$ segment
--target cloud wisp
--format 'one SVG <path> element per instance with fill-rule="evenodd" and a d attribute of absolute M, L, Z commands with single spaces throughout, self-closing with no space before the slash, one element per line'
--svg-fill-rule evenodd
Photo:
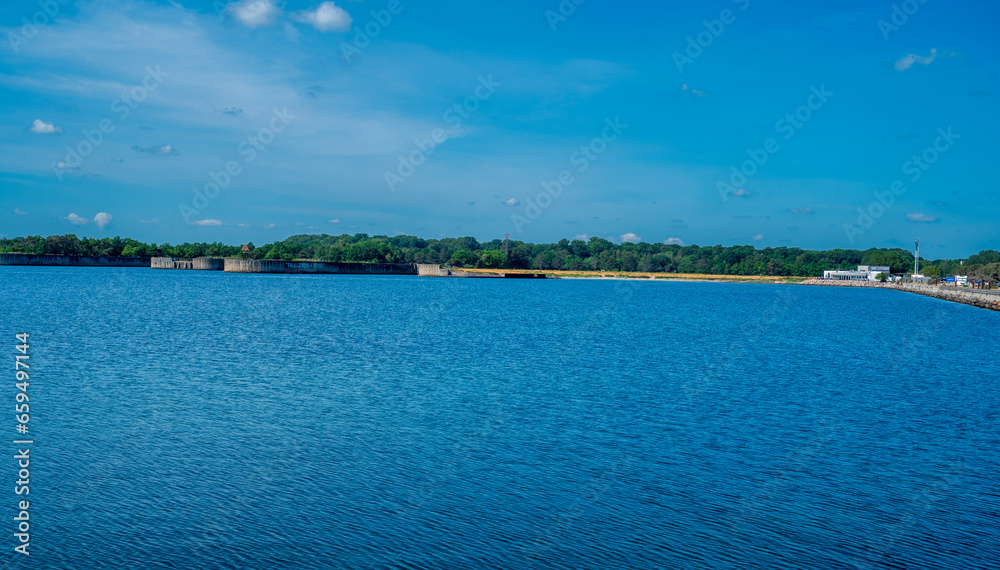
<path fill-rule="evenodd" d="M 352 18 L 348 12 L 331 1 L 326 1 L 321 4 L 313 11 L 303 10 L 292 15 L 292 19 L 296 21 L 309 24 L 319 31 L 324 32 L 345 32 L 350 30 L 353 22 Z"/>
<path fill-rule="evenodd" d="M 52 122 L 47 123 L 39 119 L 35 119 L 32 124 L 29 130 L 34 133 L 39 134 L 53 134 L 62 133 L 62 128 L 55 126 Z"/>
<path fill-rule="evenodd" d="M 904 71 L 910 69 L 915 64 L 928 65 L 936 60 L 938 53 L 936 48 L 932 48 L 928 56 L 922 56 L 910 53 L 902 57 L 895 62 L 895 69 L 899 71 Z"/>
<path fill-rule="evenodd" d="M 274 22 L 282 10 L 271 0 L 240 0 L 242 1 L 232 3 L 227 6 L 227 11 L 230 13 L 239 21 L 252 29 L 262 26 L 267 26 Z"/>

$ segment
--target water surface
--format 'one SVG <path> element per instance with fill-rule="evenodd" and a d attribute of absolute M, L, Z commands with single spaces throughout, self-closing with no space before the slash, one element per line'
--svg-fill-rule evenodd
<path fill-rule="evenodd" d="M 30 562 L 13 554 L 10 522 L 4 568 L 993 568 L 1000 566 L 1000 412 L 995 339 L 1000 313 L 894 291 L 774 285 L 575 280 L 527 281 L 369 276 L 252 275 L 135 269 L 0 267 L 2 337 L 13 355 L 15 331 L 31 333 L 32 538 Z M 8 487 L 4 511 L 14 516 L 16 467 L 10 458 L 0 468 Z"/>

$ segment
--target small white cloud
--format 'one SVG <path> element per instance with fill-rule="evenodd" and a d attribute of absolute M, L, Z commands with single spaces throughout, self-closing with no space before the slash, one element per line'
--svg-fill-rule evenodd
<path fill-rule="evenodd" d="M 620 236 L 620 240 L 624 243 L 628 242 L 631 243 L 637 243 L 642 241 L 642 238 L 636 234 L 630 232 Z"/>
<path fill-rule="evenodd" d="M 47 123 L 36 118 L 30 128 L 30 131 L 39 134 L 50 134 L 61 133 L 62 129 L 53 125 L 53 123 Z"/>
<path fill-rule="evenodd" d="M 907 220 L 911 222 L 922 223 L 932 223 L 938 221 L 939 218 L 932 216 L 928 216 L 922 213 L 911 213 L 906 215 Z"/>
<path fill-rule="evenodd" d="M 298 12 L 291 17 L 297 21 L 310 24 L 319 31 L 336 31 L 345 32 L 351 30 L 352 19 L 348 12 L 337 6 L 334 2 L 326 1 L 318 6 L 316 10 L 311 12 L 307 10 Z"/>
<path fill-rule="evenodd" d="M 794 208 L 789 210 L 789 212 L 797 214 L 813 214 L 814 212 L 815 211 L 808 207 L 803 207 L 805 208 Z"/>
<path fill-rule="evenodd" d="M 507 206 L 516 206 L 520 204 L 519 200 L 515 198 L 511 198 L 507 200 L 503 203 Z"/>
<path fill-rule="evenodd" d="M 690 93 L 697 98 L 705 98 L 710 96 L 702 91 L 690 87 L 685 82 L 682 86 L 682 90 Z"/>
<path fill-rule="evenodd" d="M 273 22 L 276 16 L 280 13 L 280 9 L 270 0 L 240 0 L 242 1 L 232 3 L 227 6 L 227 10 L 238 20 L 245 25 L 253 29 L 259 26 L 263 26 L 268 25 Z"/>
<path fill-rule="evenodd" d="M 735 191 L 731 192 L 732 195 L 736 197 L 748 197 L 752 194 L 750 192 L 742 188 Z"/>
<path fill-rule="evenodd" d="M 137 221 L 140 223 L 158 223 L 158 219 L 154 219 L 156 218 L 148 220 L 146 219 L 141 219 Z"/>
<path fill-rule="evenodd" d="M 589 237 L 587 234 L 579 234 L 574 237 L 574 240 L 588 241 Z"/>
<path fill-rule="evenodd" d="M 65 219 L 76 225 L 82 225 L 87 224 L 88 220 L 79 216 L 74 213 L 70 213 Z"/>
<path fill-rule="evenodd" d="M 335 224 L 339 224 L 341 221 L 338 219 L 332 219 L 328 221 L 328 223 Z"/>
<path fill-rule="evenodd" d="M 268 230 L 273 229 L 277 226 L 273 223 L 271 223 L 263 227 L 263 229 Z"/>
<path fill-rule="evenodd" d="M 15 208 L 14 210 L 15 214 L 20 215 L 28 215 L 28 213 L 20 210 L 21 209 Z"/>
<path fill-rule="evenodd" d="M 300 222 L 297 222 L 293 225 L 298 226 L 304 226 L 304 223 Z"/>
<path fill-rule="evenodd" d="M 130 149 L 137 152 L 158 155 L 179 155 L 180 153 L 169 144 L 162 146 L 155 146 L 141 147 L 137 145 L 133 145 Z"/>
<path fill-rule="evenodd" d="M 752 238 L 754 242 L 755 241 L 760 241 L 764 239 L 764 236 L 761 234 L 757 234 Z"/>
<path fill-rule="evenodd" d="M 112 216 L 108 213 L 104 212 L 100 212 L 95 216 L 94 221 L 97 226 L 103 230 L 106 226 L 110 224 L 112 220 Z"/>
<path fill-rule="evenodd" d="M 912 67 L 916 63 L 927 65 L 933 62 L 937 57 L 937 50 L 931 48 L 930 55 L 926 57 L 914 54 L 908 54 L 902 57 L 895 62 L 895 69 L 899 71 L 904 71 Z"/>
<path fill-rule="evenodd" d="M 63 170 L 79 170 L 81 167 L 72 164 L 61 161 L 56 163 L 56 167 Z"/>
<path fill-rule="evenodd" d="M 250 224 L 243 223 L 239 223 L 238 226 L 238 227 L 242 228 L 246 228 L 251 227 Z"/>
<path fill-rule="evenodd" d="M 674 237 L 671 237 L 663 242 L 664 244 L 669 245 L 678 245 L 682 246 L 686 245 L 684 241 L 682 239 Z"/>
<path fill-rule="evenodd" d="M 206 219 L 202 220 L 198 220 L 191 222 L 192 225 L 203 226 L 210 226 L 214 227 L 223 225 L 223 221 L 216 219 Z"/>

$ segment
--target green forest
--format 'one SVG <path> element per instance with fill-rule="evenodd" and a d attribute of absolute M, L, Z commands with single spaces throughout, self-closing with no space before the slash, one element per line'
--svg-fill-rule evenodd
<path fill-rule="evenodd" d="M 587 241 L 563 239 L 556 243 L 542 244 L 510 241 L 505 255 L 503 240 L 480 242 L 472 237 L 429 239 L 410 236 L 358 235 L 295 235 L 281 241 L 259 246 L 249 243 L 250 256 L 259 259 L 425 263 L 462 267 L 586 271 L 627 271 L 729 275 L 820 276 L 827 269 L 851 269 L 859 265 L 888 265 L 894 273 L 913 272 L 914 254 L 902 249 L 834 250 L 818 251 L 782 247 L 757 249 L 751 246 L 707 246 L 652 243 L 616 243 L 594 236 Z M 0 252 L 11 253 L 195 258 L 200 257 L 240 257 L 242 245 L 227 245 L 220 242 L 171 244 L 146 243 L 127 238 L 81 238 L 68 234 L 48 237 L 35 236 L 0 239 Z M 933 277 L 966 274 L 975 279 L 1000 280 L 1000 251 L 985 250 L 966 259 L 952 260 L 921 260 L 921 273 Z"/>

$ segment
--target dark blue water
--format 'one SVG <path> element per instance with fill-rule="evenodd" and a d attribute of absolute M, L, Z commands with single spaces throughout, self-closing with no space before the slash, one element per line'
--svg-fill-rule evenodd
<path fill-rule="evenodd" d="M 893 291 L 788 286 L 571 280 L 523 281 L 355 276 L 271 276 L 133 269 L 0 267 L 3 353 L 14 355 L 15 332 L 30 332 L 31 556 L 16 555 L 15 439 L 13 358 L 7 360 L 0 427 L 9 437 L 0 469 L 4 568 L 993 568 L 1000 566 L 1000 408 L 996 344 L 1000 313 Z"/>

